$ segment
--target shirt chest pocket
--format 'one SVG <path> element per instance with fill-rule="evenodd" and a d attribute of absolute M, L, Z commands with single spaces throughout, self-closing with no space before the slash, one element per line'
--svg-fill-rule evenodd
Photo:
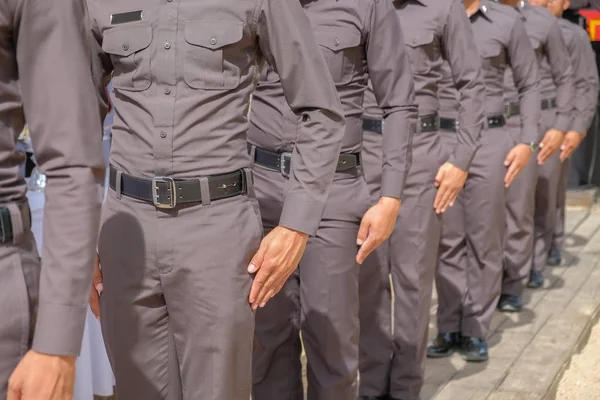
<path fill-rule="evenodd" d="M 135 91 L 142 91 L 148 89 L 151 84 L 151 54 L 150 45 L 152 41 L 152 29 L 150 25 L 144 24 L 137 24 L 135 25 L 112 28 L 104 32 L 102 46 L 103 51 L 110 56 L 114 69 L 113 71 L 112 82 L 114 88 L 122 90 Z"/>
<path fill-rule="evenodd" d="M 207 90 L 225 90 L 237 88 L 240 84 L 243 52 L 236 44 L 243 39 L 243 23 L 228 21 L 188 21 L 185 25 L 185 38 L 186 44 L 184 66 L 184 80 L 191 88 Z"/>
<path fill-rule="evenodd" d="M 436 60 L 440 58 L 439 52 L 436 49 L 436 45 L 434 41 L 435 37 L 433 31 L 417 31 L 413 32 L 407 30 L 404 39 L 408 50 L 411 68 L 411 71 L 416 74 L 426 74 L 430 72 Z"/>
<path fill-rule="evenodd" d="M 532 47 L 533 48 L 536 55 L 536 58 L 540 63 L 543 58 L 543 54 L 541 42 L 536 38 L 531 37 L 530 40 Z"/>
<path fill-rule="evenodd" d="M 363 50 L 360 45 L 361 41 L 361 34 L 354 30 L 349 28 L 347 29 L 337 29 L 329 31 L 318 31 L 314 34 L 320 46 L 334 83 L 339 84 L 346 84 L 351 82 L 356 73 L 361 67 Z"/>
<path fill-rule="evenodd" d="M 506 64 L 506 59 L 505 55 L 500 46 L 492 45 L 484 48 L 481 52 L 482 66 L 484 71 L 493 71 L 500 70 L 504 71 Z"/>

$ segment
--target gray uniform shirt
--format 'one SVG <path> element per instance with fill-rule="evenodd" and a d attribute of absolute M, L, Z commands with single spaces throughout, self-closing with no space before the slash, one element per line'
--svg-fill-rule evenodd
<path fill-rule="evenodd" d="M 384 146 L 381 196 L 400 198 L 411 162 L 411 138 L 416 127 L 417 109 L 414 93 L 414 86 L 407 53 L 404 47 L 398 47 L 397 43 L 403 40 L 402 31 L 391 2 L 370 0 L 318 0 L 305 3 L 305 9 L 336 86 L 346 118 L 346 130 L 341 152 L 346 153 L 360 152 L 362 144 L 362 129 L 363 99 L 369 76 L 374 89 L 374 94 L 386 120 L 383 135 Z M 253 95 L 252 113 L 251 117 L 252 127 L 249 132 L 250 143 L 274 151 L 288 151 L 296 139 L 297 118 L 287 106 L 280 79 L 270 67 L 261 76 L 257 89 Z M 309 79 L 319 85 L 321 77 L 315 76 Z M 316 214 L 314 223 L 318 225 Z M 295 158 L 292 167 L 296 168 Z"/>
<path fill-rule="evenodd" d="M 589 128 L 595 115 L 598 98 L 599 86 L 599 82 L 598 71 L 596 61 L 596 55 L 591 45 L 587 32 L 577 25 L 565 19 L 559 19 L 559 24 L 569 52 L 573 75 L 574 87 L 574 105 L 572 115 L 571 124 L 569 129 L 585 135 Z"/>
<path fill-rule="evenodd" d="M 540 91 L 542 98 L 547 99 L 556 97 L 557 107 L 557 117 L 554 128 L 564 131 L 568 130 L 570 117 L 570 109 L 573 97 L 572 78 L 572 71 L 566 46 L 556 19 L 549 11 L 543 8 L 531 5 L 522 0 L 516 8 L 524 18 L 526 32 L 535 51 L 540 71 Z M 507 101 L 513 103 L 517 101 L 518 95 L 510 69 L 505 76 L 505 97 Z"/>
<path fill-rule="evenodd" d="M 483 124 L 484 110 L 483 104 L 484 92 L 480 59 L 471 55 L 475 44 L 469 23 L 461 0 L 398 0 L 393 2 L 404 33 L 404 42 L 408 51 L 411 68 L 414 77 L 416 97 L 419 108 L 419 114 L 423 116 L 437 113 L 440 107 L 438 99 L 438 85 L 442 75 L 441 68 L 443 61 L 447 60 L 451 68 L 453 80 L 460 93 L 458 145 L 453 150 L 448 161 L 463 170 L 467 170 L 478 146 L 480 131 Z M 379 117 L 381 113 L 373 91 L 369 90 L 365 96 L 365 116 Z"/>
<path fill-rule="evenodd" d="M 255 87 L 260 66 L 265 59 L 280 76 L 287 103 L 298 117 L 297 138 L 293 153 L 294 170 L 291 176 L 280 224 L 307 233 L 313 233 L 315 214 L 320 217 L 334 173 L 343 136 L 344 120 L 340 102 L 309 23 L 298 1 L 264 0 L 88 0 L 94 35 L 101 47 L 105 70 L 113 73 L 112 103 L 115 109 L 111 163 L 124 172 L 137 176 L 170 176 L 180 178 L 194 178 L 233 171 L 251 165 L 247 150 L 248 113 L 250 96 Z M 122 23 L 122 13 L 137 11 L 134 16 Z"/>
<path fill-rule="evenodd" d="M 77 355 L 80 351 L 91 283 L 92 266 L 95 253 L 102 192 L 101 187 L 105 170 L 102 151 L 102 128 L 92 79 L 89 48 L 81 21 L 86 17 L 83 3 L 76 0 L 5 0 L 0 3 L 0 203 L 26 202 L 26 182 L 19 174 L 19 165 L 22 160 L 15 149 L 15 143 L 27 120 L 38 167 L 48 177 L 48 183 L 45 190 L 44 233 L 39 303 L 33 349 L 38 352 L 57 355 Z"/>
<path fill-rule="evenodd" d="M 483 0 L 481 4 L 479 10 L 470 17 L 478 50 L 482 60 L 485 79 L 486 96 L 485 101 L 487 115 L 503 115 L 505 110 L 504 97 L 505 88 L 504 86 L 506 69 L 510 67 L 513 73 L 513 79 L 519 94 L 523 132 L 522 141 L 527 142 L 538 142 L 539 136 L 540 106 L 541 101 L 540 97 L 538 79 L 538 62 L 523 23 L 523 18 L 518 11 L 510 7 L 495 2 Z"/>

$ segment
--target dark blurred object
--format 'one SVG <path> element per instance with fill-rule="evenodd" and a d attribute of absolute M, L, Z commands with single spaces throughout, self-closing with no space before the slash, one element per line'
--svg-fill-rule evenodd
<path fill-rule="evenodd" d="M 571 0 L 569 10 L 578 10 L 586 8 L 593 8 L 597 10 L 600 10 L 600 0 Z"/>
<path fill-rule="evenodd" d="M 27 152 L 26 155 L 27 156 L 25 168 L 25 177 L 30 177 L 33 169 L 36 166 L 32 158 L 33 154 L 34 153 L 31 153 Z"/>

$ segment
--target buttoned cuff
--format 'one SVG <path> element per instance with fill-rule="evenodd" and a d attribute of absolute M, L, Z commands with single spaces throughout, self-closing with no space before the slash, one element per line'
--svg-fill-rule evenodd
<path fill-rule="evenodd" d="M 454 148 L 454 152 L 449 156 L 448 162 L 464 171 L 468 171 L 476 152 L 476 149 L 473 149 L 465 145 L 459 145 Z"/>
<path fill-rule="evenodd" d="M 570 117 L 559 114 L 558 114 L 555 121 L 554 128 L 558 130 L 563 132 L 567 132 L 569 129 L 571 122 L 571 121 Z"/>
<path fill-rule="evenodd" d="M 585 121 L 579 120 L 575 119 L 577 120 L 574 120 L 570 130 L 572 130 L 584 136 L 586 135 L 589 128 Z"/>
<path fill-rule="evenodd" d="M 537 125 L 533 125 L 531 126 L 523 127 L 521 131 L 521 143 L 534 143 L 539 144 L 542 139 L 545 132 L 542 132 L 541 126 Z"/>
<path fill-rule="evenodd" d="M 325 203 L 317 201 L 305 195 L 297 194 L 293 194 L 286 197 L 280 219 L 279 225 L 287 228 L 314 236 L 317 231 L 325 209 Z"/>
<path fill-rule="evenodd" d="M 37 315 L 36 329 L 32 349 L 38 353 L 61 356 L 78 356 L 80 352 L 83 337 L 84 327 L 87 310 L 87 305 L 79 307 L 42 302 L 40 302 Z"/>
<path fill-rule="evenodd" d="M 404 171 L 393 170 L 389 169 L 384 169 L 382 172 L 381 184 L 381 188 L 380 197 L 387 197 L 399 199 L 402 198 L 403 191 L 406 183 L 407 175 Z"/>

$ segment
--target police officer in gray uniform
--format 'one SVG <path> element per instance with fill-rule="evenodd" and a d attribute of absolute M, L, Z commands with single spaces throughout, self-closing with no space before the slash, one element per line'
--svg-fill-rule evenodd
<path fill-rule="evenodd" d="M 102 128 L 90 65 L 90 52 L 82 22 L 86 15 L 82 2 L 74 0 L 6 0 L 0 4 L 0 398 L 12 400 L 27 399 L 73 399 L 75 360 L 81 349 L 98 228 L 104 171 L 102 152 Z M 44 242 L 41 265 L 31 228 L 31 217 L 26 196 L 27 184 L 19 172 L 22 156 L 14 147 L 26 120 L 34 146 L 37 168 L 47 176 Z"/>
<path fill-rule="evenodd" d="M 534 289 L 543 287 L 544 281 L 542 271 L 546 265 L 555 227 L 557 211 L 558 186 L 560 178 L 561 165 L 558 151 L 570 127 L 574 93 L 572 72 L 569 54 L 556 19 L 546 8 L 548 0 L 529 0 L 530 5 L 539 6 L 538 13 L 542 18 L 532 22 L 549 31 L 548 25 L 555 25 L 549 34 L 554 36 L 555 46 L 547 49 L 550 53 L 554 53 L 553 58 L 561 60 L 563 65 L 550 62 L 550 56 L 543 57 L 540 68 L 540 89 L 542 97 L 542 131 L 545 135 L 540 144 L 541 149 L 538 158 L 539 167 L 535 195 L 534 230 L 534 242 L 530 276 L 526 287 Z M 561 73 L 567 75 L 567 79 L 557 79 Z"/>
<path fill-rule="evenodd" d="M 313 206 L 310 215 L 305 215 L 298 229 L 312 235 L 297 271 L 285 285 L 283 291 L 257 312 L 254 357 L 253 400 L 268 400 L 280 398 L 304 400 L 300 357 L 302 348 L 299 333 L 301 331 L 307 358 L 308 398 L 316 400 L 356 399 L 359 350 L 359 265 L 370 252 L 391 234 L 397 217 L 404 185 L 411 161 L 411 140 L 416 127 L 417 112 L 412 75 L 406 49 L 397 46 L 398 40 L 403 40 L 402 29 L 391 2 L 368 0 L 351 1 L 317 0 L 303 4 L 339 94 L 346 119 L 346 130 L 331 191 L 326 203 Z M 255 165 L 255 187 L 265 228 L 268 232 L 275 227 L 282 216 L 282 208 L 288 185 L 287 176 L 315 162 L 310 154 L 288 154 L 297 139 L 297 118 L 288 108 L 279 76 L 269 67 L 261 77 L 253 97 L 249 140 Z M 385 119 L 382 189 L 374 207 L 361 171 L 360 160 L 363 132 L 362 121 L 363 99 L 369 77 Z"/>
<path fill-rule="evenodd" d="M 574 23 L 562 18 L 563 12 L 569 8 L 571 2 L 567 0 L 556 0 L 548 3 L 548 9 L 556 16 L 569 52 L 573 75 L 573 79 L 575 91 L 572 124 L 565 137 L 561 150 L 560 158 L 562 162 L 561 173 L 558 187 L 557 210 L 557 217 L 551 250 L 548 259 L 548 264 L 556 266 L 561 264 L 561 250 L 564 244 L 565 236 L 565 200 L 569 169 L 569 157 L 582 142 L 591 124 L 595 114 L 598 99 L 599 83 L 596 55 L 591 45 L 589 36 L 586 31 Z"/>
<path fill-rule="evenodd" d="M 297 1 L 263 0 L 166 0 L 160 1 L 88 0 L 93 34 L 103 50 L 100 54 L 106 73 L 112 73 L 114 118 L 109 193 L 105 204 L 98 248 L 103 282 L 100 310 L 104 337 L 115 374 L 118 397 L 125 399 L 246 399 L 250 398 L 254 312 L 276 294 L 296 267 L 306 245 L 305 221 L 313 221 L 316 208 L 323 207 L 338 162 L 344 119 L 337 93 L 307 18 Z M 279 74 L 286 99 L 297 118 L 297 144 L 291 149 L 297 165 L 288 183 L 283 212 L 277 226 L 261 241 L 263 232 L 258 206 L 253 194 L 247 139 L 249 100 L 264 60 Z"/>
<path fill-rule="evenodd" d="M 532 131 L 526 132 L 520 122 L 519 92 L 514 83 L 513 70 L 507 69 L 505 80 L 505 100 L 507 104 L 506 112 L 509 123 L 508 128 L 513 137 L 523 136 L 532 147 L 536 151 L 541 141 L 542 151 L 533 157 L 524 172 L 515 181 L 507 193 L 506 211 L 507 215 L 506 230 L 506 240 L 504 252 L 504 272 L 501 297 L 498 306 L 501 311 L 510 312 L 519 312 L 522 307 L 520 299 L 530 275 L 534 244 L 534 218 L 536 206 L 543 207 L 543 196 L 539 194 L 545 189 L 547 167 L 538 167 L 539 163 L 545 162 L 554 150 L 557 142 L 548 145 L 549 139 L 557 135 L 556 131 L 539 130 L 537 135 Z M 500 0 L 505 4 L 516 9 L 524 18 L 526 31 L 536 54 L 539 67 L 547 66 L 549 77 L 557 87 L 557 100 L 542 99 L 541 106 L 543 113 L 556 113 L 556 104 L 560 104 L 563 110 L 566 99 L 572 94 L 569 87 L 572 83 L 570 65 L 558 25 L 547 10 L 530 4 L 522 0 Z M 541 222 L 538 214 L 537 220 L 538 228 Z"/>
<path fill-rule="evenodd" d="M 441 226 L 441 214 L 453 203 L 467 176 L 467 171 L 477 147 L 477 139 L 483 120 L 483 103 L 484 91 L 479 58 L 471 56 L 475 43 L 460 0 L 401 0 L 393 3 L 401 23 L 414 77 L 417 102 L 419 106 L 419 121 L 413 141 L 413 163 L 408 176 L 399 217 L 396 227 L 384 249 L 374 258 L 373 265 L 361 268 L 361 339 L 360 394 L 367 399 L 377 397 L 408 400 L 417 400 L 423 384 L 428 325 L 434 277 Z M 440 141 L 438 112 L 439 108 L 437 88 L 441 74 L 440 69 L 445 59 L 450 63 L 453 79 L 461 94 L 460 144 L 453 148 L 445 148 Z M 368 91 L 365 97 L 365 126 L 363 158 L 366 178 L 375 196 L 379 196 L 377 182 L 386 183 L 382 174 L 382 149 L 386 146 L 382 132 L 381 112 L 373 92 Z M 389 276 L 391 272 L 394 289 L 394 314 L 393 341 L 389 340 L 390 301 Z M 377 314 L 377 321 L 367 316 Z"/>
<path fill-rule="evenodd" d="M 522 121 L 525 131 L 536 133 L 540 116 L 537 61 L 520 16 L 516 10 L 490 1 L 465 0 L 464 4 L 472 25 L 473 32 L 482 63 L 486 92 L 485 104 L 486 112 L 486 127 L 481 134 L 481 145 L 473 160 L 465 188 L 461 193 L 457 205 L 444 216 L 444 224 L 440 250 L 440 262 L 436 276 L 439 303 L 438 310 L 438 336 L 428 350 L 428 357 L 445 357 L 457 349 L 466 361 L 484 361 L 488 359 L 487 336 L 500 293 L 502 273 L 505 213 L 505 189 L 527 164 L 532 151 L 528 144 L 513 140 L 505 129 L 504 104 L 504 80 L 505 68 L 511 66 L 516 86 L 521 94 Z M 459 105 L 456 101 L 452 109 L 457 110 Z"/>

